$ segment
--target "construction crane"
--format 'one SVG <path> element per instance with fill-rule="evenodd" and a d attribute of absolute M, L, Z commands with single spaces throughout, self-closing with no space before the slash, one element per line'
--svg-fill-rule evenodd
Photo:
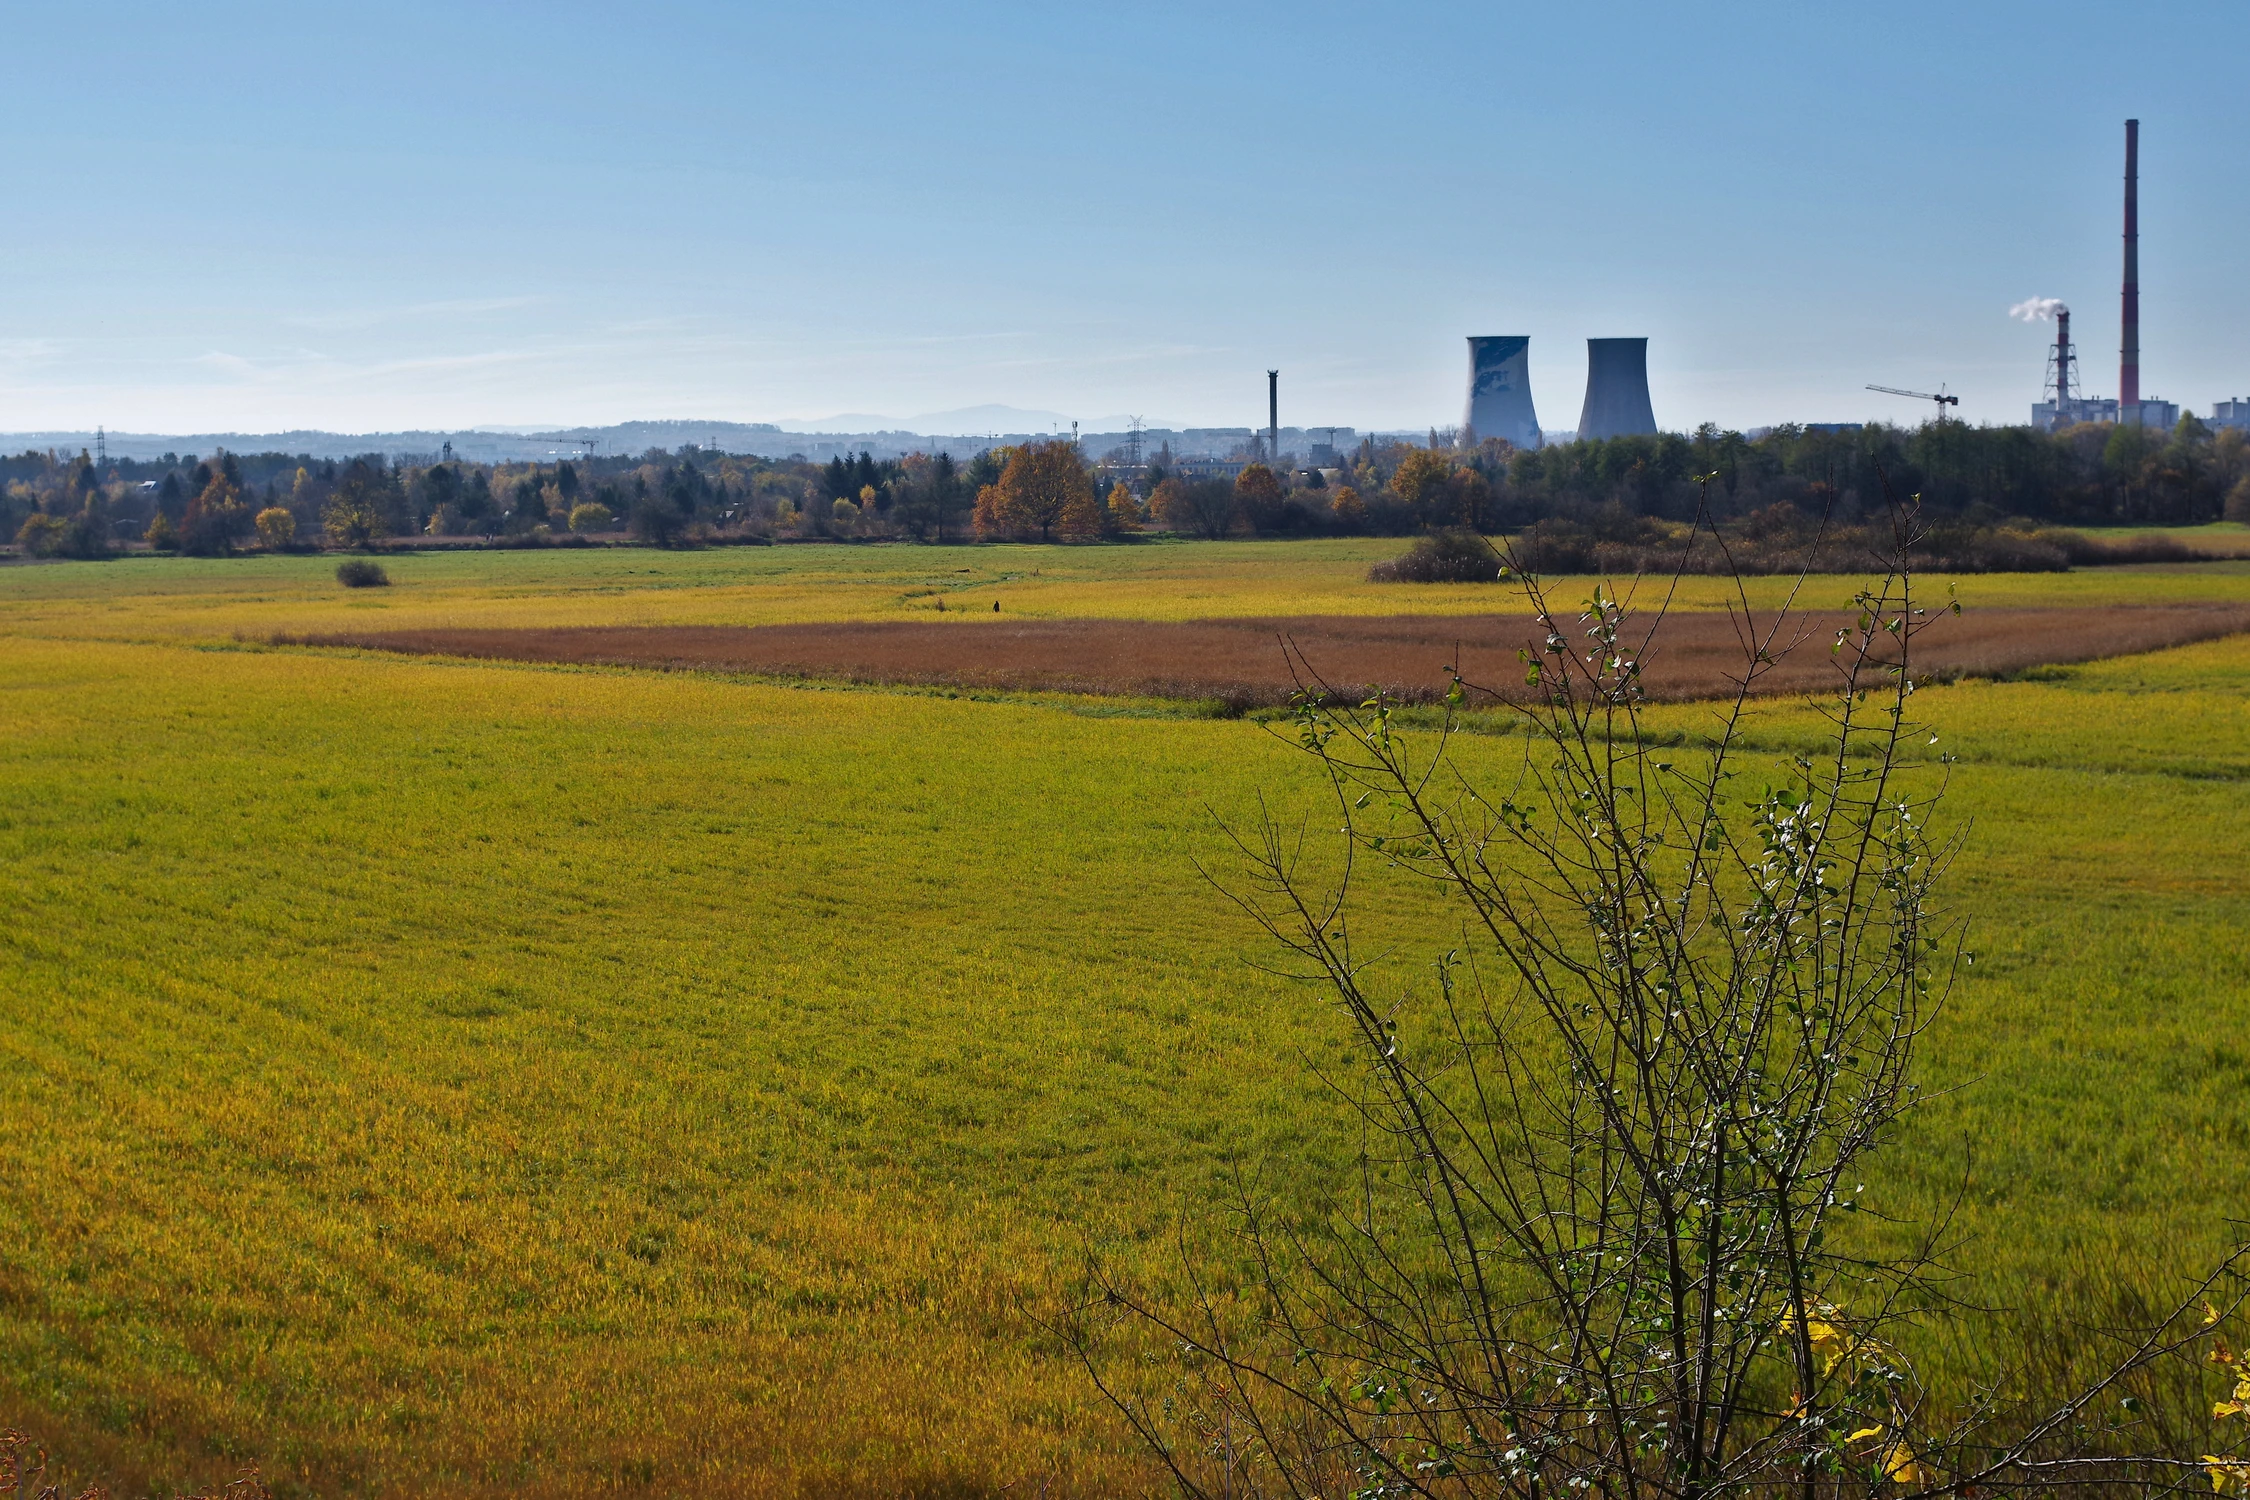
<path fill-rule="evenodd" d="M 1917 399 L 1930 400 L 1936 403 L 1936 420 L 1942 423 L 1946 418 L 1946 406 L 1959 404 L 1959 396 L 1944 393 L 1944 388 L 1938 393 L 1924 393 L 1880 385 L 1871 384 L 1865 387 L 1872 391 Z"/>

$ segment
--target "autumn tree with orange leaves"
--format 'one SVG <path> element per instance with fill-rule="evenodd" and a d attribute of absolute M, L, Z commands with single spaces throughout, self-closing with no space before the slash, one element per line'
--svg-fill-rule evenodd
<path fill-rule="evenodd" d="M 1098 535 L 1101 529 L 1099 504 L 1090 478 L 1074 444 L 1063 439 L 1011 449 L 998 481 L 980 490 L 972 517 L 979 535 L 1025 537 L 1035 534 L 1040 541 L 1051 541 L 1058 529 L 1071 536 L 1091 517 L 1090 534 Z"/>
<path fill-rule="evenodd" d="M 1255 531 L 1271 530 L 1280 517 L 1286 496 L 1282 485 L 1274 470 L 1262 463 L 1251 463 L 1236 478 L 1235 488 L 1237 509 L 1250 523 Z"/>
<path fill-rule="evenodd" d="M 1397 496 L 1411 506 L 1419 506 L 1437 499 L 1439 493 L 1451 480 L 1455 466 L 1449 457 L 1434 449 L 1415 449 L 1407 454 L 1391 477 L 1390 486 Z"/>
<path fill-rule="evenodd" d="M 1142 518 L 1139 503 L 1129 488 L 1121 482 L 1112 485 L 1106 502 L 1108 528 L 1114 532 L 1121 533 L 1139 529 Z"/>

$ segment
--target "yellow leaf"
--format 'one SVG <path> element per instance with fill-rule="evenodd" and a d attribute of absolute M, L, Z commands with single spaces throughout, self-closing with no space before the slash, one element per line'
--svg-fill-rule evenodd
<path fill-rule="evenodd" d="M 1851 1433 L 1846 1439 L 1846 1443 L 1852 1443 L 1868 1437 L 1881 1436 L 1884 1429 L 1878 1427 L 1867 1427 Z"/>
<path fill-rule="evenodd" d="M 1934 1477 L 1934 1471 L 1920 1461 L 1904 1441 L 1894 1441 L 1883 1453 L 1882 1464 L 1885 1475 L 1894 1482 L 1904 1485 L 1925 1485 Z"/>
<path fill-rule="evenodd" d="M 2214 1493 L 2225 1494 L 2231 1489 L 2238 1491 L 2250 1491 L 2250 1466 L 2235 1458 L 2215 1455 L 2204 1455 L 2204 1461 Z"/>

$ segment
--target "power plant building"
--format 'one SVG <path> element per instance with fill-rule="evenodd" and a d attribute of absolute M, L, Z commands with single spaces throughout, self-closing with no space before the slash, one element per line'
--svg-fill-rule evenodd
<path fill-rule="evenodd" d="M 1578 431 L 1579 440 L 1655 434 L 1657 430 L 1647 381 L 1647 338 L 1589 338 L 1588 343 L 1588 381 Z"/>
<path fill-rule="evenodd" d="M 2169 429 L 2178 424 L 2178 404 L 2142 396 L 2140 386 L 2138 238 L 2138 119 L 2125 121 L 2125 151 L 2123 277 L 2121 288 L 2121 339 L 2118 420 L 2124 424 Z"/>
<path fill-rule="evenodd" d="M 2032 425 L 2051 431 L 2082 422 L 2114 422 L 2168 431 L 2176 427 L 2181 413 L 2178 403 L 2141 395 L 2138 232 L 2138 189 L 2139 121 L 2125 121 L 2122 278 L 2120 288 L 2120 323 L 2119 398 L 2088 398 L 2075 389 L 2077 369 L 2076 349 L 2071 340 L 2071 316 L 2069 307 L 2054 303 L 2058 337 L 2050 350 L 2043 399 L 2032 407 Z"/>
<path fill-rule="evenodd" d="M 2033 426 L 2051 432 L 2080 423 L 2113 423 L 2117 416 L 2117 402 L 2110 398 L 2074 398 L 2060 407 L 2051 399 L 2034 404 L 2031 409 Z"/>
<path fill-rule="evenodd" d="M 2114 399 L 2085 397 L 2079 388 L 2076 347 L 2071 338 L 2071 310 L 2059 302 L 2052 305 L 2058 336 L 2049 353 L 2048 368 L 2043 400 L 2032 407 L 2032 424 L 2049 432 L 2084 422 L 2115 422 L 2119 405 Z"/>
<path fill-rule="evenodd" d="M 2145 398 L 2130 408 L 2119 406 L 2125 422 L 2168 432 L 2177 426 L 2181 409 L 2177 403 L 2157 398 Z"/>
<path fill-rule="evenodd" d="M 1464 427 L 1478 439 L 1499 438 L 1518 448 L 1535 449 L 1543 445 L 1528 379 L 1528 336 L 1471 336 L 1467 338 L 1470 366 Z"/>

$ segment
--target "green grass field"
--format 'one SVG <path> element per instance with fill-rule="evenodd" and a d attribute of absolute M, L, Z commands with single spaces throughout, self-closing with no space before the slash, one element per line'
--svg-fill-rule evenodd
<path fill-rule="evenodd" d="M 264 648 L 268 634 L 363 624 L 697 622 L 878 618 L 957 593 L 1023 614 L 1200 615 L 1491 608 L 1495 591 L 1368 586 L 1363 569 L 1396 543 L 1069 548 L 806 548 L 419 555 L 388 560 L 395 588 L 345 593 L 321 558 L 73 564 L 0 570 L 0 1307 L 0 1416 L 135 1491 L 221 1479 L 250 1457 L 304 1493 L 424 1493 L 1097 1494 L 1145 1483 L 1149 1471 L 1036 1319 L 1089 1243 L 1157 1272 L 1234 1166 L 1312 1187 L 1345 1161 L 1345 1123 L 1303 1065 L 1339 1035 L 1320 999 L 1257 974 L 1251 933 L 1195 871 L 1224 854 L 1214 817 L 1315 803 L 1305 764 L 1261 724 L 1059 698 L 979 698 Z M 1950 814 L 1970 826 L 1951 896 L 1974 919 L 1979 963 L 1927 1050 L 1930 1082 L 1967 1085 L 1926 1110 L 1869 1198 L 1905 1214 L 1932 1210 L 1970 1173 L 1960 1224 L 1993 1297 L 2051 1301 L 2090 1276 L 2155 1282 L 2196 1268 L 2250 1198 L 2250 637 L 1928 693 L 1919 700 L 1960 756 Z M 1958 580 L 1969 604 L 2250 598 L 2250 564 Z M 1446 943 L 1451 921 L 1417 893 L 1373 889 L 1371 921 L 1401 937 L 1400 978 Z M 1523 742 L 1489 734 L 1462 741 L 1468 762 L 1503 774 Z M 1763 712 L 1759 742 L 1779 750 L 1810 732 L 1801 709 Z"/>

